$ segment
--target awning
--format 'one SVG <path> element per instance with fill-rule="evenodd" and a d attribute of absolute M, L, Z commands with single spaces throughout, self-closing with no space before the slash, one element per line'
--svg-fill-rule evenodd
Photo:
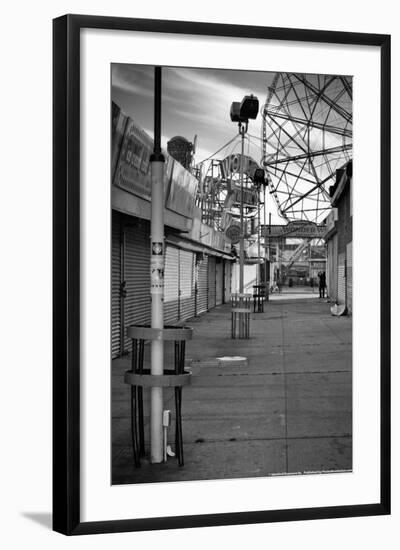
<path fill-rule="evenodd" d="M 187 239 L 180 237 L 182 236 L 176 235 L 171 234 L 166 237 L 166 243 L 175 246 L 184 250 L 193 251 L 191 252 L 201 253 L 217 257 L 220 257 L 227 260 L 234 261 L 236 257 L 232 255 L 220 250 L 215 249 L 206 245 Z"/>

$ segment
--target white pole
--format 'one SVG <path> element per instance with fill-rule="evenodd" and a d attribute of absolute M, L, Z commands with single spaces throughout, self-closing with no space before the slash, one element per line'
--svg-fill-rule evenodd
<path fill-rule="evenodd" d="M 164 321 L 163 301 L 164 297 L 164 179 L 164 158 L 161 151 L 160 141 L 161 131 L 161 67 L 155 67 L 155 106 L 154 123 L 155 129 L 154 152 L 151 158 L 151 180 L 152 184 L 151 205 L 151 246 L 150 250 L 151 302 L 151 327 L 157 329 L 163 329 Z M 151 463 L 161 463 L 163 459 L 163 387 L 151 387 L 150 434 L 150 457 Z M 164 350 L 163 339 L 151 341 L 151 375 L 163 375 L 164 365 Z"/>

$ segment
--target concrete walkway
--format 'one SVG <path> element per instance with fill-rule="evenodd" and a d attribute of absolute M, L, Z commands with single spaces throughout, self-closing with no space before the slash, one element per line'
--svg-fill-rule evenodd
<path fill-rule="evenodd" d="M 129 357 L 113 361 L 112 383 L 113 407 L 113 484 L 248 477 L 327 471 L 348 470 L 352 469 L 352 427 L 351 318 L 330 316 L 329 304 L 317 298 L 287 299 L 282 295 L 279 300 L 270 300 L 266 305 L 264 314 L 251 314 L 251 339 L 234 341 L 230 337 L 230 319 L 229 306 L 220 306 L 186 324 L 194 328 L 193 340 L 187 344 L 186 358 L 192 361 L 192 385 L 183 390 L 183 423 L 185 466 L 179 467 L 175 458 L 170 458 L 166 464 L 152 465 L 145 458 L 140 469 L 134 469 L 131 448 L 129 414 L 129 389 L 123 382 L 123 372 L 129 368 Z M 217 356 L 247 356 L 247 366 L 218 366 Z M 165 408 L 174 409 L 173 395 L 171 390 L 166 396 Z M 174 433 L 172 425 L 169 438 L 174 448 Z"/>

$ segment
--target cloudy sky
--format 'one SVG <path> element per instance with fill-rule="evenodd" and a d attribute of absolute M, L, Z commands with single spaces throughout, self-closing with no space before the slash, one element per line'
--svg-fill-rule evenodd
<path fill-rule="evenodd" d="M 196 163 L 212 154 L 233 138 L 238 132 L 237 125 L 231 122 L 229 114 L 231 103 L 242 99 L 244 95 L 252 93 L 259 98 L 260 107 L 264 104 L 267 94 L 267 88 L 271 84 L 274 73 L 269 73 L 208 69 L 171 68 L 163 68 L 162 77 L 162 124 L 163 144 L 166 148 L 166 141 L 176 135 L 181 135 L 192 141 L 196 134 L 198 138 L 198 148 L 196 156 Z M 129 115 L 153 137 L 153 105 L 154 71 L 153 66 L 125 65 L 112 65 L 112 98 L 128 116 Z M 261 140 L 251 138 L 246 146 L 246 153 L 251 155 L 258 163 L 261 158 Z M 260 114 L 257 119 L 249 123 L 249 134 L 260 137 L 262 118 Z M 240 150 L 239 140 L 219 153 L 218 158 L 222 158 L 226 155 Z"/>

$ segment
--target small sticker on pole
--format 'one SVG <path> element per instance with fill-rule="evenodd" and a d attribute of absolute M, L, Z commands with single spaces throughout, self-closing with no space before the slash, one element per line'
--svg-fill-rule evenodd
<path fill-rule="evenodd" d="M 161 242 L 152 242 L 151 248 L 152 252 L 152 255 L 154 255 L 158 256 L 163 255 L 163 243 Z"/>

